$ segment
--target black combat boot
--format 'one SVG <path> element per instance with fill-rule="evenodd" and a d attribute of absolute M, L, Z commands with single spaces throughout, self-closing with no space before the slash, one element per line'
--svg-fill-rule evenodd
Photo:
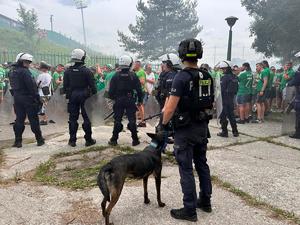
<path fill-rule="evenodd" d="M 171 216 L 176 219 L 183 220 L 192 221 L 190 222 L 195 222 L 199 219 L 197 219 L 197 214 L 195 210 L 191 210 L 184 208 L 180 208 L 182 209 L 172 209 L 170 212 Z"/>
<path fill-rule="evenodd" d="M 72 147 L 76 147 L 77 136 L 76 138 L 76 136 L 78 128 L 78 123 L 76 122 L 70 122 L 69 120 L 69 130 L 70 138 L 68 144 L 68 145 Z"/>
<path fill-rule="evenodd" d="M 22 146 L 22 138 L 15 138 L 15 141 L 13 145 L 12 146 L 12 147 L 17 148 L 21 148 Z"/>
<path fill-rule="evenodd" d="M 45 139 L 41 137 L 42 138 L 37 139 L 37 146 L 43 146 L 45 143 Z"/>
<path fill-rule="evenodd" d="M 118 139 L 117 139 L 113 137 L 108 141 L 108 143 L 109 145 L 114 146 L 118 145 Z"/>
<path fill-rule="evenodd" d="M 201 195 L 199 199 L 197 199 L 197 208 L 201 209 L 203 211 L 208 213 L 212 212 L 211 202 L 210 199 L 202 197 Z"/>
<path fill-rule="evenodd" d="M 88 147 L 96 144 L 96 140 L 94 139 L 89 139 L 91 140 L 86 140 L 85 146 Z"/>
<path fill-rule="evenodd" d="M 239 131 L 238 133 L 237 127 L 233 127 L 235 128 L 232 128 L 232 132 L 234 137 L 238 137 L 239 135 Z"/>
<path fill-rule="evenodd" d="M 217 136 L 224 137 L 224 138 L 228 138 L 228 130 L 223 130 L 217 134 Z"/>

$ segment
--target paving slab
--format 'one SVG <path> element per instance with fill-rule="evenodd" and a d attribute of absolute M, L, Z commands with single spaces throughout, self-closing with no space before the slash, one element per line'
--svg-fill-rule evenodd
<path fill-rule="evenodd" d="M 198 217 L 198 223 L 190 223 L 173 219 L 170 215 L 170 209 L 182 207 L 182 197 L 179 179 L 178 168 L 174 167 L 164 167 L 163 172 L 162 187 L 162 199 L 167 205 L 163 208 L 159 208 L 156 201 L 155 181 L 151 177 L 148 184 L 149 196 L 151 202 L 148 206 L 143 204 L 143 192 L 142 181 L 126 183 L 123 189 L 120 199 L 112 211 L 111 220 L 116 225 L 139 225 L 143 224 L 148 225 L 173 225 L 177 224 L 182 225 L 192 224 L 229 225 L 285 225 L 289 224 L 288 222 L 274 219 L 269 212 L 246 205 L 245 202 L 235 195 L 215 186 L 213 188 L 213 196 L 212 200 L 213 208 L 213 213 L 207 214 L 197 209 Z M 104 224 L 104 220 L 100 213 L 100 204 L 102 196 L 98 188 L 94 188 L 90 190 L 76 192 L 63 190 L 52 187 L 30 185 L 26 183 L 22 183 L 9 187 L 0 187 L 0 207 L 1 225 L 16 224 L 29 224 L 33 225 L 50 224 L 71 224 L 75 225 L 92 224 Z M 91 208 L 78 207 L 74 209 L 74 204 L 79 201 L 90 201 Z"/>
<path fill-rule="evenodd" d="M 223 150 L 215 150 L 208 152 L 209 163 L 210 163 L 212 173 L 217 175 L 222 180 L 230 183 L 234 186 L 251 195 L 269 204 L 288 211 L 293 212 L 300 217 L 300 169 L 299 165 L 300 159 L 300 152 L 296 150 L 264 142 L 257 142 L 248 144 L 240 146 L 233 146 Z"/>
<path fill-rule="evenodd" d="M 274 138 L 271 140 L 277 143 L 285 145 L 296 148 L 300 149 L 300 139 L 293 139 L 288 136 L 284 136 L 280 137 Z"/>
<path fill-rule="evenodd" d="M 241 134 L 239 137 L 233 137 L 232 133 L 229 133 L 229 138 L 223 138 L 216 135 L 222 130 L 214 127 L 210 127 L 211 138 L 209 140 L 208 147 L 209 149 L 216 148 L 224 147 L 235 144 L 239 144 L 248 142 L 257 140 L 255 138 Z"/>
<path fill-rule="evenodd" d="M 260 138 L 276 136 L 281 136 L 282 128 L 282 123 L 278 122 L 271 122 L 267 121 L 261 124 L 255 124 L 251 123 L 245 124 L 238 124 L 238 129 L 241 133 L 255 137 Z M 210 121 L 210 126 L 213 127 L 220 127 L 220 125 L 218 124 L 216 119 Z M 229 130 L 231 130 L 230 124 L 228 127 Z"/>

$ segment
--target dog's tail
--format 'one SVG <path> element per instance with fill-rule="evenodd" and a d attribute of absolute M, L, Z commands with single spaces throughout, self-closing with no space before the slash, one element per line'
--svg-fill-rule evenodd
<path fill-rule="evenodd" d="M 106 201 L 110 202 L 110 194 L 109 189 L 107 183 L 106 177 L 109 176 L 112 171 L 112 167 L 110 163 L 104 165 L 101 169 L 98 175 L 97 179 L 97 183 L 103 195 L 106 200 Z"/>

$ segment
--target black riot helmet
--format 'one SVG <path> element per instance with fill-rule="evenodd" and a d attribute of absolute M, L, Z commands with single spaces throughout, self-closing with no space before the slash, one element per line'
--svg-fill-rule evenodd
<path fill-rule="evenodd" d="M 186 39 L 180 43 L 178 51 L 180 57 L 182 61 L 196 61 L 197 59 L 201 59 L 203 55 L 203 51 L 202 44 L 199 40 L 195 39 Z"/>

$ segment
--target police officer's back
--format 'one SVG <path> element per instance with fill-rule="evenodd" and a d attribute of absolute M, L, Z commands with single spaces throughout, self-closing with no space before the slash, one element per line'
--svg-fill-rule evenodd
<path fill-rule="evenodd" d="M 222 105 L 223 108 L 220 116 L 220 120 L 222 131 L 217 135 L 223 137 L 228 137 L 228 128 L 227 130 L 228 123 L 228 119 L 230 122 L 230 124 L 232 128 L 232 132 L 234 137 L 238 137 L 239 135 L 238 128 L 237 130 L 237 125 L 234 113 L 234 100 L 236 93 L 237 95 L 238 87 L 238 80 L 236 76 L 232 72 L 230 62 L 226 61 L 222 61 L 219 65 L 220 69 L 223 71 L 223 75 L 221 79 L 221 83 Z"/>
<path fill-rule="evenodd" d="M 203 51 L 201 42 L 195 39 L 188 39 L 180 43 L 179 50 L 179 56 L 182 60 L 185 67 L 182 71 L 178 72 L 175 77 L 173 83 L 170 97 L 165 107 L 162 125 L 163 129 L 159 130 L 158 135 L 162 137 L 166 140 L 168 124 L 174 114 L 174 123 L 175 129 L 174 142 L 174 151 L 176 159 L 178 163 L 181 181 L 181 185 L 183 194 L 183 203 L 184 207 L 180 209 L 171 209 L 171 216 L 177 219 L 182 219 L 192 221 L 197 221 L 197 217 L 196 208 L 198 207 L 207 212 L 211 212 L 211 205 L 210 200 L 212 190 L 209 167 L 206 162 L 207 138 L 209 138 L 208 122 L 211 117 L 208 115 L 207 110 L 212 110 L 214 96 L 213 89 L 213 80 L 206 70 L 200 70 L 197 66 L 198 59 L 202 58 Z M 197 197 L 193 172 L 193 161 L 200 180 L 200 197 L 197 201 Z"/>
<path fill-rule="evenodd" d="M 122 121 L 123 115 L 126 111 L 126 115 L 129 122 L 127 128 L 131 131 L 132 137 L 132 145 L 135 146 L 140 143 L 137 135 L 136 114 L 137 109 L 136 102 L 136 96 L 140 106 L 143 102 L 143 94 L 140 82 L 136 74 L 130 71 L 133 61 L 130 56 L 124 55 L 119 58 L 119 67 L 120 69 L 112 79 L 110 83 L 109 92 L 109 97 L 115 101 L 113 108 L 114 114 L 114 125 L 113 134 L 109 142 L 107 142 L 111 145 L 117 145 L 117 141 L 120 133 L 123 129 Z"/>
<path fill-rule="evenodd" d="M 82 127 L 85 133 L 84 137 L 86 142 L 85 145 L 90 146 L 97 142 L 92 138 L 92 134 L 91 123 L 89 119 L 84 106 L 86 99 L 92 95 L 97 93 L 95 81 L 92 72 L 84 65 L 86 56 L 86 51 L 79 49 L 74 49 L 71 54 L 71 61 L 76 63 L 67 69 L 64 74 L 63 83 L 63 87 L 67 97 L 69 100 L 68 106 L 69 118 L 69 128 L 70 138 L 68 144 L 73 147 L 77 146 L 76 145 L 77 138 L 76 136 L 78 128 L 78 121 L 80 111 L 84 121 Z"/>
<path fill-rule="evenodd" d="M 44 140 L 40 128 L 38 114 L 41 104 L 36 84 L 29 71 L 29 67 L 33 59 L 32 55 L 25 53 L 21 53 L 17 55 L 16 62 L 9 73 L 9 78 L 11 87 L 11 91 L 14 98 L 14 107 L 16 115 L 16 120 L 14 125 L 15 141 L 13 147 L 22 147 L 22 135 L 25 129 L 24 122 L 27 116 L 30 122 L 31 130 L 35 135 L 37 142 L 38 146 L 44 145 Z"/>

